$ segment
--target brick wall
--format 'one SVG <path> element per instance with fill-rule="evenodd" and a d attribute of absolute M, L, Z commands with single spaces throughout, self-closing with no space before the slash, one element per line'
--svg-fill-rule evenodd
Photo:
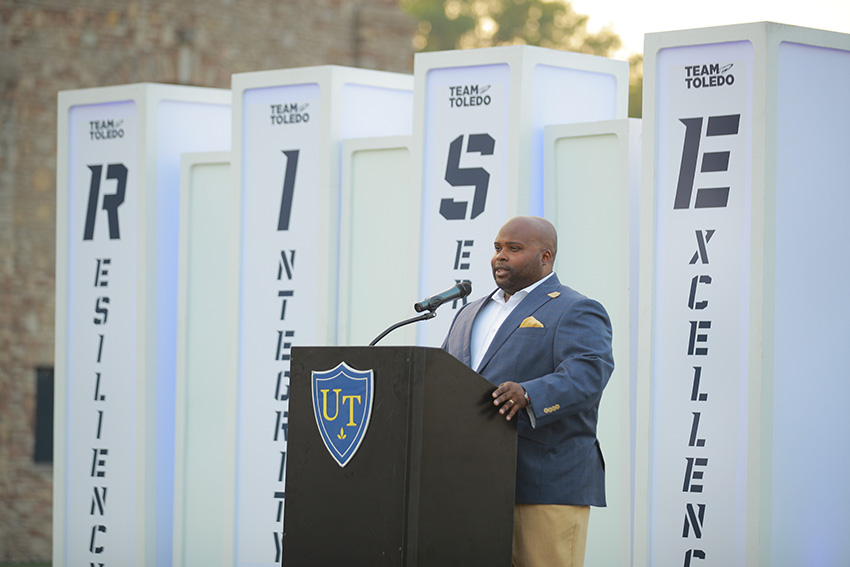
<path fill-rule="evenodd" d="M 232 73 L 331 64 L 412 73 L 414 22 L 399 9 L 397 0 L 0 0 L 0 561 L 50 560 L 52 551 L 52 466 L 33 463 L 36 367 L 54 365 L 56 95 L 58 91 L 139 82 L 153 82 L 229 88 Z"/>

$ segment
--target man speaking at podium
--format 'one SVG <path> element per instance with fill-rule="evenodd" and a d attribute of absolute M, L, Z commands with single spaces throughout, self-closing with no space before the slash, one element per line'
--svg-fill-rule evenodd
<path fill-rule="evenodd" d="M 606 310 L 598 303 L 561 284 L 552 268 L 557 250 L 557 232 L 552 224 L 539 217 L 514 217 L 504 224 L 496 237 L 491 265 L 498 290 L 463 307 L 455 317 L 442 348 L 498 386 L 493 395 L 496 409 L 509 420 L 518 418 L 518 432 L 513 557 L 513 567 L 545 567 L 582 566 L 584 559 L 590 506 L 605 506 L 604 462 L 596 435 L 599 401 L 613 369 L 611 326 Z"/>

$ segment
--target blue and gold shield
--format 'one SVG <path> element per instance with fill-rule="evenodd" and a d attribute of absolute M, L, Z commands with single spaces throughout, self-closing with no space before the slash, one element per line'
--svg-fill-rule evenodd
<path fill-rule="evenodd" d="M 373 370 L 362 371 L 351 368 L 344 361 L 332 370 L 312 372 L 311 384 L 314 412 L 319 431 L 327 449 L 341 468 L 347 465 L 358 449 L 366 433 L 371 415 L 374 387 Z"/>

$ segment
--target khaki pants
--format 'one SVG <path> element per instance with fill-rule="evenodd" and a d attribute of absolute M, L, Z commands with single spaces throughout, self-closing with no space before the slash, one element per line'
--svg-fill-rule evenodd
<path fill-rule="evenodd" d="M 512 567 L 583 567 L 589 519 L 590 506 L 516 504 L 515 508 Z"/>

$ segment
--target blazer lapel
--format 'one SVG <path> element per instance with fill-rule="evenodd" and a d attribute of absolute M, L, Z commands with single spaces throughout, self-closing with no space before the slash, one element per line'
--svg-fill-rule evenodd
<path fill-rule="evenodd" d="M 519 327 L 522 321 L 536 311 L 543 305 L 552 299 L 548 294 L 560 287 L 560 283 L 555 274 L 545 282 L 536 288 L 526 297 L 520 303 L 505 320 L 494 337 L 477 370 L 480 374 L 495 354 L 507 340 Z"/>
<path fill-rule="evenodd" d="M 460 357 L 461 362 L 471 367 L 471 347 L 472 325 L 479 312 L 491 297 L 493 293 L 472 303 L 466 309 L 470 311 L 470 316 L 459 318 L 456 324 L 458 327 L 456 335 L 462 338 Z"/>

